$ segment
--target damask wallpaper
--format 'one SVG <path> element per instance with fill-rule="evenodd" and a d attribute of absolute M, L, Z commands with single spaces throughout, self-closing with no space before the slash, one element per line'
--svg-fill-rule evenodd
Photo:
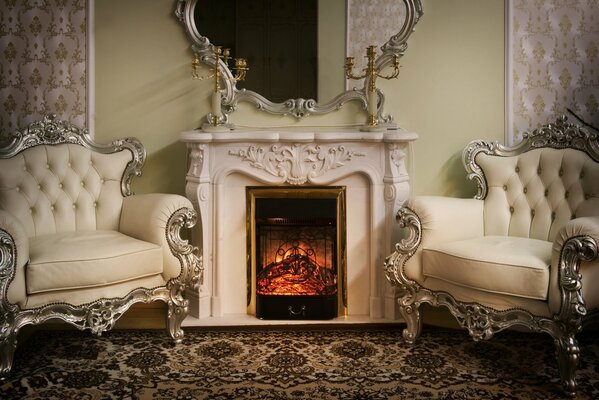
<path fill-rule="evenodd" d="M 87 106 L 87 82 L 86 73 L 87 43 L 87 19 L 86 0 L 1 0 L 0 13 L 0 135 L 23 127 L 49 113 L 55 114 L 60 118 L 82 126 L 86 126 Z"/>
<path fill-rule="evenodd" d="M 377 54 L 380 54 L 380 47 L 388 41 L 390 37 L 398 33 L 401 28 L 402 23 L 406 14 L 405 6 L 402 1 L 394 0 L 371 0 L 367 1 L 359 0 L 348 0 L 348 22 L 347 55 L 355 58 L 355 65 L 354 70 L 358 75 L 366 65 L 366 48 L 371 45 L 377 45 Z M 349 87 L 360 87 L 364 84 L 354 81 L 349 81 Z"/>
<path fill-rule="evenodd" d="M 533 129 L 554 120 L 556 116 L 567 113 L 567 109 L 572 110 L 575 114 L 588 123 L 599 126 L 599 0 L 508 0 L 508 125 L 507 143 L 513 143 L 518 141 L 523 131 Z"/>

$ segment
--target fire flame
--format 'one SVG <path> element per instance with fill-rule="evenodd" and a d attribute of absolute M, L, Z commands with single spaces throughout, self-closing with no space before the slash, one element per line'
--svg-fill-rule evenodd
<path fill-rule="evenodd" d="M 312 258 L 305 254 L 300 254 L 296 253 L 288 254 L 283 258 L 273 262 L 264 267 L 258 274 L 257 279 L 257 293 L 261 295 L 334 295 L 337 291 L 337 280 L 335 274 L 330 268 L 322 267 Z"/>

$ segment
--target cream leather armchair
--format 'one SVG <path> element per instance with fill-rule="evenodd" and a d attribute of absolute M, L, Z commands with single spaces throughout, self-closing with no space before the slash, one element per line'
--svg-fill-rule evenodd
<path fill-rule="evenodd" d="M 184 298 L 185 289 L 198 289 L 203 269 L 198 250 L 180 236 L 180 229 L 192 227 L 196 221 L 196 214 L 190 202 L 183 196 L 164 194 L 133 195 L 130 188 L 132 176 L 140 175 L 146 154 L 142 144 L 134 138 L 119 139 L 108 145 L 93 143 L 87 131 L 49 116 L 12 135 L 12 141 L 0 150 L 0 373 L 7 374 L 11 369 L 18 331 L 23 326 L 58 319 L 97 334 L 112 328 L 115 322 L 134 303 L 161 300 L 168 304 L 167 330 L 176 343 L 183 339 L 181 323 L 187 313 L 189 301 Z"/>
<path fill-rule="evenodd" d="M 564 116 L 553 123 L 525 135 L 522 142 L 513 148 L 483 141 L 472 141 L 463 152 L 463 162 L 470 178 L 478 184 L 478 192 L 474 199 L 464 199 L 441 197 L 413 197 L 398 211 L 397 220 L 406 233 L 384 264 L 387 278 L 398 289 L 400 310 L 408 325 L 402 334 L 407 342 L 414 343 L 420 334 L 422 321 L 418 307 L 423 303 L 446 307 L 475 340 L 491 338 L 494 333 L 514 325 L 520 325 L 537 332 L 546 332 L 555 339 L 559 369 L 565 392 L 574 396 L 576 389 L 575 374 L 579 357 L 579 349 L 575 335 L 581 330 L 584 318 L 598 315 L 599 299 L 599 261 L 597 257 L 599 237 L 599 144 L 597 134 L 567 122 Z"/>

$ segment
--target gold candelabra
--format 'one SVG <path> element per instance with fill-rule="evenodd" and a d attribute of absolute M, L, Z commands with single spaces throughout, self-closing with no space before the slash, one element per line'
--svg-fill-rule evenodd
<path fill-rule="evenodd" d="M 378 102 L 376 86 L 376 78 L 391 79 L 397 78 L 399 74 L 399 55 L 393 56 L 393 70 L 391 74 L 387 75 L 383 75 L 381 70 L 375 66 L 376 50 L 376 46 L 372 45 L 367 47 L 366 55 L 367 61 L 367 67 L 363 69 L 363 75 L 355 75 L 353 71 L 354 65 L 354 57 L 347 57 L 345 64 L 346 78 L 356 80 L 367 78 L 368 87 L 366 88 L 367 104 L 367 124 L 360 129 L 366 131 L 370 131 L 383 130 L 379 126 L 379 122 L 377 114 L 378 108 Z"/>
<path fill-rule="evenodd" d="M 197 54 L 192 58 L 192 78 L 199 80 L 214 78 L 214 82 L 211 106 L 211 112 L 207 117 L 208 123 L 202 126 L 203 130 L 220 131 L 225 131 L 231 129 L 231 126 L 225 125 L 225 119 L 221 107 L 221 79 L 227 79 L 221 68 L 220 63 L 221 59 L 227 68 L 230 58 L 230 49 L 219 46 L 214 46 L 214 66 L 209 75 L 203 76 L 199 76 L 199 70 L 200 60 Z M 236 72 L 232 78 L 235 82 L 244 80 L 248 70 L 247 61 L 243 58 L 235 58 L 233 70 Z"/>

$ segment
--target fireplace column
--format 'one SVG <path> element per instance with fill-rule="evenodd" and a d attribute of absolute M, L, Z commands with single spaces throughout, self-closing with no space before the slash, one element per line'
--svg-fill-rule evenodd
<path fill-rule="evenodd" d="M 201 142 L 197 143 L 187 143 L 189 158 L 189 168 L 186 178 L 186 196 L 192 203 L 199 216 L 197 223 L 192 229 L 193 243 L 203 251 L 204 279 L 198 292 L 187 290 L 186 295 L 190 301 L 189 314 L 198 317 L 206 317 L 212 314 L 212 309 L 216 308 L 213 302 L 214 270 L 212 243 L 213 222 L 212 215 L 212 188 L 209 169 L 210 153 L 207 149 L 207 144 Z"/>

